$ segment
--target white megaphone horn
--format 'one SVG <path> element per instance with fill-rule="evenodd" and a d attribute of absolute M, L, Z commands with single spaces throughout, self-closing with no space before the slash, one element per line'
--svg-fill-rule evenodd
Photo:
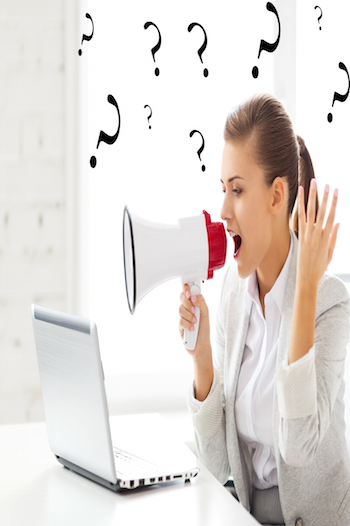
<path fill-rule="evenodd" d="M 123 246 L 125 279 L 127 298 L 130 311 L 133 314 L 137 305 L 143 297 L 155 287 L 168 280 L 180 277 L 182 284 L 188 283 L 190 287 L 192 296 L 201 293 L 201 281 L 213 278 L 213 271 L 224 266 L 226 257 L 227 241 L 224 226 L 221 222 L 212 223 L 209 215 L 205 210 L 197 216 L 179 219 L 177 224 L 171 225 L 154 223 L 141 218 L 131 212 L 125 206 L 123 218 Z M 196 344 L 200 319 L 200 309 L 196 306 L 196 315 L 197 321 L 194 332 L 185 330 L 183 341 L 186 348 L 193 350 Z"/>

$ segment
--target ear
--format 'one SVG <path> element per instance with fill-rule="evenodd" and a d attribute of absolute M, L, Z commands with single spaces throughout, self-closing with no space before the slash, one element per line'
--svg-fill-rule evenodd
<path fill-rule="evenodd" d="M 284 206 L 286 199 L 286 190 L 285 185 L 281 177 L 276 177 L 272 184 L 271 190 L 272 194 L 271 195 L 272 199 L 271 204 L 271 210 L 273 214 L 278 214 Z"/>

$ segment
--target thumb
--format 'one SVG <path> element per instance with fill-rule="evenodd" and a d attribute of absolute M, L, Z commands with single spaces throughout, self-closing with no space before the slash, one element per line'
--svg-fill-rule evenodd
<path fill-rule="evenodd" d="M 204 317 L 208 315 L 208 308 L 204 298 L 201 293 L 197 295 L 191 296 L 191 301 L 194 306 L 199 308 L 201 312 L 201 316 L 205 316 Z"/>

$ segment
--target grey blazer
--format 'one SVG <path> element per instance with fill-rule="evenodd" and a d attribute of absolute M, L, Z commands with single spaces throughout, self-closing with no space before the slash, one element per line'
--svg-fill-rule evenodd
<path fill-rule="evenodd" d="M 305 398 L 305 407 L 298 385 L 277 388 L 277 372 L 276 376 L 273 413 L 273 432 L 281 505 L 286 526 L 294 526 L 298 518 L 302 518 L 305 526 L 347 526 L 350 522 L 350 459 L 345 437 L 344 404 L 344 365 L 349 334 L 349 321 L 350 307 L 349 296 L 345 286 L 340 280 L 326 272 L 320 281 L 318 289 L 314 345 L 317 394 L 311 415 L 307 408 L 313 406 Z M 217 337 L 213 348 L 216 382 L 210 394 L 199 410 L 189 404 L 193 417 L 196 441 L 199 457 L 223 485 L 231 474 L 239 500 L 249 512 L 252 493 L 252 451 L 237 435 L 234 411 L 235 392 L 250 319 L 245 307 L 245 294 L 247 281 L 239 278 L 235 264 L 228 269 L 224 279 L 217 322 Z M 276 370 L 287 355 L 290 338 L 297 265 L 298 240 L 293 232 L 294 240 L 292 256 L 285 294 L 280 332 Z M 287 405 L 292 408 L 293 418 L 284 418 L 279 408 Z"/>

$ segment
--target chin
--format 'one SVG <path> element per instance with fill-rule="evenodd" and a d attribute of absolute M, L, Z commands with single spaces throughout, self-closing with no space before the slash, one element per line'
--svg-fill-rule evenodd
<path fill-rule="evenodd" d="M 253 273 L 256 268 L 257 267 L 252 266 L 248 267 L 238 260 L 239 261 L 236 261 L 237 266 L 238 274 L 241 279 L 245 279 L 247 278 Z"/>
<path fill-rule="evenodd" d="M 241 279 L 245 279 L 251 275 L 253 271 L 249 271 L 245 269 L 238 263 L 237 266 L 238 274 Z"/>

